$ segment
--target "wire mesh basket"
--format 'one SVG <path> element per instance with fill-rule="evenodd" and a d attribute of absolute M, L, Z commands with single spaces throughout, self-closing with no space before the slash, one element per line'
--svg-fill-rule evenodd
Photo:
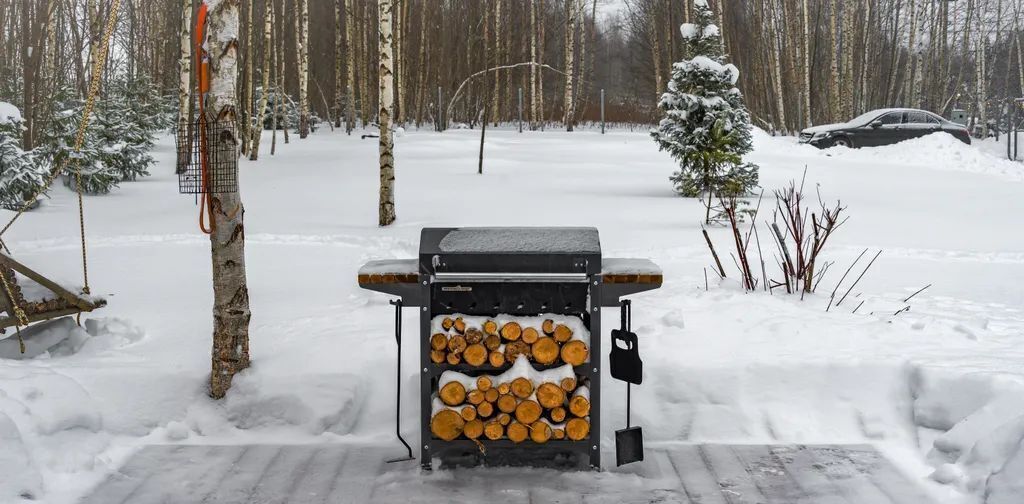
<path fill-rule="evenodd" d="M 177 165 L 176 169 L 179 179 L 179 194 L 233 193 L 238 191 L 238 138 L 234 121 L 179 121 L 176 138 Z"/>

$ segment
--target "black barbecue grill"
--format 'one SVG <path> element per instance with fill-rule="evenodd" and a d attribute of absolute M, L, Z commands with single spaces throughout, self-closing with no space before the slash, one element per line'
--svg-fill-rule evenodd
<path fill-rule="evenodd" d="M 600 467 L 601 442 L 600 395 L 602 343 L 600 307 L 618 307 L 623 296 L 661 287 L 662 275 L 655 263 L 641 259 L 603 259 L 597 228 L 424 228 L 421 233 L 419 259 L 373 261 L 368 263 L 359 270 L 358 283 L 363 288 L 399 296 L 398 307 L 420 306 L 421 432 L 421 465 L 428 470 L 435 456 L 447 461 L 472 456 L 502 463 L 532 463 L 538 453 L 560 452 L 596 468 Z M 514 444 L 507 439 L 493 440 L 482 439 L 484 450 L 472 439 L 445 441 L 433 437 L 430 428 L 432 400 L 438 389 L 438 379 L 444 371 L 454 370 L 471 376 L 501 371 L 512 365 L 511 361 L 499 369 L 446 363 L 436 364 L 430 358 L 431 323 L 435 316 L 452 314 L 492 317 L 502 314 L 521 317 L 548 314 L 579 317 L 590 333 L 590 360 L 575 368 L 576 375 L 590 387 L 590 437 L 581 441 L 552 440 L 542 445 L 529 442 Z"/>

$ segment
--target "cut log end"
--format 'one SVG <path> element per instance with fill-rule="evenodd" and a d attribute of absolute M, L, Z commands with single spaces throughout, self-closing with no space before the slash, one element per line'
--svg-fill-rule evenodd
<path fill-rule="evenodd" d="M 442 350 L 446 348 L 448 343 L 448 339 L 446 334 L 441 333 L 436 333 L 431 336 L 430 345 L 433 350 Z"/>
<path fill-rule="evenodd" d="M 521 399 L 524 399 L 530 396 L 534 390 L 532 382 L 528 378 L 520 377 L 512 381 L 511 386 L 512 394 Z"/>
<path fill-rule="evenodd" d="M 501 395 L 497 401 L 497 406 L 499 410 L 504 413 L 511 413 L 516 410 L 517 402 L 515 396 L 511 395 Z"/>
<path fill-rule="evenodd" d="M 590 425 L 589 421 L 583 418 L 573 418 L 568 421 L 565 426 L 566 436 L 573 441 L 579 441 L 587 438 L 590 431 Z"/>
<path fill-rule="evenodd" d="M 490 365 L 496 368 L 502 367 L 506 362 L 505 356 L 502 352 L 496 351 L 492 351 L 488 357 L 488 361 Z"/>
<path fill-rule="evenodd" d="M 555 326 L 554 321 L 550 319 L 545 319 L 542 324 L 542 332 L 547 335 L 550 336 L 554 334 L 554 330 Z"/>
<path fill-rule="evenodd" d="M 569 400 L 569 409 L 571 413 L 577 417 L 583 418 L 590 414 L 590 400 L 581 395 L 576 395 Z"/>
<path fill-rule="evenodd" d="M 525 425 L 530 425 L 539 420 L 543 411 L 540 405 L 536 401 L 530 400 L 524 400 L 518 404 L 515 410 L 515 416 L 517 421 Z"/>
<path fill-rule="evenodd" d="M 498 336 L 498 326 L 496 322 L 492 320 L 486 320 L 483 325 L 483 332 L 488 335 Z"/>
<path fill-rule="evenodd" d="M 494 405 L 490 402 L 482 402 L 477 407 L 477 413 L 479 417 L 488 418 L 493 414 L 494 410 Z"/>
<path fill-rule="evenodd" d="M 516 322 L 510 322 L 501 327 L 501 334 L 502 338 L 508 341 L 515 341 L 519 340 L 522 334 L 522 329 L 520 325 Z"/>
<path fill-rule="evenodd" d="M 466 391 L 464 386 L 458 381 L 452 381 L 442 387 L 439 392 L 439 396 L 443 403 L 450 406 L 457 406 L 462 404 L 466 398 Z"/>
<path fill-rule="evenodd" d="M 462 353 L 467 347 L 466 337 L 459 335 L 455 335 L 450 338 L 447 345 L 450 352 L 457 353 Z"/>
<path fill-rule="evenodd" d="M 517 422 L 512 422 L 507 428 L 507 437 L 514 443 L 519 443 L 525 441 L 529 435 L 529 429 L 521 423 Z"/>
<path fill-rule="evenodd" d="M 553 331 L 553 336 L 556 341 L 560 343 L 564 343 L 570 340 L 573 334 L 572 330 L 567 326 L 563 324 L 558 324 Z"/>
<path fill-rule="evenodd" d="M 552 428 L 546 422 L 540 421 L 535 421 L 530 428 L 530 437 L 532 441 L 539 444 L 543 444 L 552 438 Z"/>
<path fill-rule="evenodd" d="M 490 377 L 486 376 L 481 376 L 476 379 L 477 389 L 482 392 L 486 392 L 492 388 L 492 381 Z"/>
<path fill-rule="evenodd" d="M 447 353 L 443 350 L 431 350 L 430 356 L 433 363 L 437 364 L 441 364 L 446 362 L 447 357 Z"/>
<path fill-rule="evenodd" d="M 468 328 L 466 331 L 465 336 L 467 344 L 471 345 L 481 343 L 483 340 L 484 336 L 483 332 L 478 329 L 474 328 Z"/>
<path fill-rule="evenodd" d="M 544 337 L 538 339 L 532 346 L 532 354 L 534 361 L 540 364 L 545 365 L 553 364 L 559 357 L 560 348 L 553 338 L 549 337 Z"/>
<path fill-rule="evenodd" d="M 567 410 L 563 407 L 559 406 L 550 410 L 550 418 L 553 422 L 558 423 L 564 422 L 567 415 Z"/>
<path fill-rule="evenodd" d="M 449 331 L 453 327 L 454 321 L 454 320 L 449 317 L 445 317 L 442 322 L 442 327 L 445 331 Z"/>
<path fill-rule="evenodd" d="M 485 427 L 483 421 L 477 419 L 473 419 L 465 424 L 463 431 L 463 433 L 467 438 L 472 439 L 476 439 L 483 435 Z"/>
<path fill-rule="evenodd" d="M 488 361 L 488 352 L 484 345 L 478 343 L 476 344 L 472 344 L 466 347 L 462 354 L 462 357 L 466 363 L 472 366 L 477 367 L 481 366 Z"/>
<path fill-rule="evenodd" d="M 537 389 L 536 394 L 537 400 L 542 407 L 549 409 L 559 407 L 565 402 L 565 391 L 558 385 L 551 383 L 542 383 Z"/>
<path fill-rule="evenodd" d="M 552 438 L 558 440 L 566 439 L 565 438 L 565 430 L 561 428 L 557 428 L 552 430 Z"/>
<path fill-rule="evenodd" d="M 431 418 L 431 432 L 440 439 L 447 441 L 452 441 L 462 434 L 465 426 L 465 421 L 460 414 L 448 409 L 445 409 L 440 411 Z"/>
<path fill-rule="evenodd" d="M 536 328 L 532 327 L 528 327 L 522 330 L 521 340 L 525 343 L 531 345 L 539 339 L 540 335 Z"/>
<path fill-rule="evenodd" d="M 452 352 L 447 354 L 446 359 L 447 363 L 453 366 L 460 364 L 462 360 L 461 355 L 457 353 Z"/>
<path fill-rule="evenodd" d="M 521 355 L 525 355 L 529 359 L 531 356 L 531 347 L 522 341 L 513 341 L 505 344 L 505 357 L 506 361 L 512 363 Z"/>
<path fill-rule="evenodd" d="M 503 426 L 507 426 L 511 421 L 511 415 L 507 413 L 501 413 L 497 416 L 497 420 L 499 424 Z"/>
<path fill-rule="evenodd" d="M 578 366 L 586 362 L 586 361 L 589 356 L 589 350 L 586 344 L 580 340 L 573 340 L 564 344 L 561 349 L 561 355 L 562 361 L 573 366 Z"/>
<path fill-rule="evenodd" d="M 501 344 L 501 340 L 500 336 L 491 334 L 485 337 L 483 341 L 484 345 L 488 350 L 493 351 L 498 350 Z"/>
<path fill-rule="evenodd" d="M 461 317 L 457 317 L 454 322 L 452 326 L 457 332 L 461 334 L 466 331 L 466 323 Z"/>
<path fill-rule="evenodd" d="M 492 421 L 487 423 L 484 427 L 484 434 L 487 439 L 494 440 L 498 440 L 504 436 L 504 426 L 497 421 Z"/>
<path fill-rule="evenodd" d="M 477 389 L 467 392 L 467 400 L 470 404 L 474 405 L 478 405 L 485 401 L 485 393 Z"/>
<path fill-rule="evenodd" d="M 566 392 L 571 392 L 575 390 L 577 386 L 577 381 L 575 377 L 567 377 L 562 379 L 560 384 L 562 389 Z"/>
<path fill-rule="evenodd" d="M 495 403 L 498 399 L 500 394 L 498 388 L 490 388 L 484 393 L 486 402 Z"/>
<path fill-rule="evenodd" d="M 477 411 L 475 407 L 471 405 L 467 405 L 460 409 L 460 415 L 466 422 L 471 421 L 477 419 Z"/>

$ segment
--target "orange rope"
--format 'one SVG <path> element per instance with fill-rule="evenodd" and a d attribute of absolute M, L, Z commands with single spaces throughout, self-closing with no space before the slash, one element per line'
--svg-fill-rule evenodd
<path fill-rule="evenodd" d="M 202 70 L 203 63 L 202 58 L 203 51 L 202 42 L 205 37 L 206 21 L 203 17 L 207 14 L 205 8 L 201 8 L 197 22 L 197 35 L 195 39 L 195 51 L 198 61 L 196 74 L 196 83 L 199 117 L 199 151 L 201 174 L 201 195 L 202 201 L 200 206 L 199 227 L 204 234 L 212 234 L 215 229 L 215 222 L 210 191 L 208 147 L 206 128 L 206 119 L 203 95 L 204 91 L 203 80 L 207 73 Z M 208 209 L 208 226 L 204 217 Z"/>

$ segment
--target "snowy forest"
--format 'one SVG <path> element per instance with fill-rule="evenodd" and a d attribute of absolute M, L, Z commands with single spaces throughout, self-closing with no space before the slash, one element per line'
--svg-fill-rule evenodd
<path fill-rule="evenodd" d="M 387 503 L 675 503 L 1020 504 L 1024 492 L 1024 206 L 1024 0 L 0 0 L 0 504 Z"/>
<path fill-rule="evenodd" d="M 870 109 L 901 105 L 924 108 L 943 114 L 960 107 L 982 122 L 999 115 L 1006 99 L 1024 95 L 1024 67 L 1021 63 L 1022 5 L 1014 0 L 966 0 L 939 2 L 920 0 L 761 0 L 745 2 L 711 2 L 731 60 L 745 72 L 740 84 L 758 127 L 791 132 L 815 124 L 838 122 Z M 691 19 L 691 3 L 655 0 L 394 1 L 395 121 L 420 126 L 437 122 L 476 124 L 486 107 L 489 121 L 516 120 L 518 89 L 524 90 L 524 117 L 532 127 L 598 120 L 600 90 L 605 89 L 607 121 L 653 123 L 657 114 L 651 98 L 663 90 L 670 65 L 682 57 L 677 26 Z M 368 124 L 375 119 L 377 52 L 377 1 L 361 0 L 328 2 L 254 0 L 240 3 L 244 27 L 240 35 L 240 96 L 250 116 L 259 100 L 258 89 L 282 90 L 307 114 L 339 124 Z M 68 89 L 84 96 L 87 87 L 90 41 L 99 39 L 110 2 L 98 0 L 4 0 L 0 5 L 0 38 L 5 50 L 0 61 L 0 97 L 25 109 L 25 148 L 35 147 L 54 111 L 30 106 L 36 99 Z M 125 1 L 106 72 L 128 80 L 149 82 L 169 101 L 181 92 L 179 66 L 190 55 L 185 30 L 194 24 L 192 1 Z M 467 76 L 494 67 L 504 67 L 469 85 L 447 118 L 444 107 Z"/>

